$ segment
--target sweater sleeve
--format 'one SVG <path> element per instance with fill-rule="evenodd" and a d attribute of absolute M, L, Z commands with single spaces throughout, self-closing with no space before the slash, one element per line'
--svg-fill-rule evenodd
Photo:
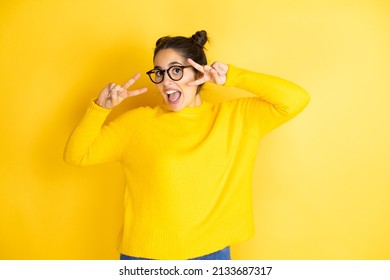
<path fill-rule="evenodd" d="M 84 116 L 71 134 L 66 145 L 64 153 L 64 161 L 67 163 L 72 165 L 83 166 L 115 161 L 121 159 L 123 149 L 124 149 L 127 144 L 126 140 L 129 140 L 126 136 L 128 132 L 124 123 L 124 117 L 120 117 L 106 125 L 104 123 L 111 110 L 103 108 L 91 101 L 91 102 Z"/>
<path fill-rule="evenodd" d="M 225 85 L 242 89 L 254 94 L 254 98 L 251 97 L 242 99 L 237 102 L 242 106 L 245 120 L 249 126 L 260 137 L 291 119 L 298 114 L 306 107 L 309 102 L 310 98 L 307 92 L 297 85 L 289 81 L 274 76 L 257 73 L 242 69 L 229 65 L 229 68 Z"/>

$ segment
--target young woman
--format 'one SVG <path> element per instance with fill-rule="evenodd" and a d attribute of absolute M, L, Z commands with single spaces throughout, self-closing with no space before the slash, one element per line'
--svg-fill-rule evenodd
<path fill-rule="evenodd" d="M 252 173 L 260 139 L 267 133 L 297 115 L 309 103 L 309 96 L 302 88 L 288 81 L 272 76 L 256 73 L 218 62 L 208 65 L 204 49 L 207 38 L 206 31 L 199 31 L 191 37 L 164 37 L 157 40 L 153 58 L 154 68 L 147 73 L 164 100 L 163 104 L 154 108 L 143 107 L 128 111 L 107 125 L 103 125 L 111 109 L 129 97 L 146 92 L 146 88 L 128 90 L 138 78 L 139 73 L 122 86 L 112 83 L 106 86 L 95 101 L 91 102 L 85 115 L 70 137 L 64 155 L 66 162 L 75 165 L 86 165 L 117 161 L 123 164 L 126 181 L 124 226 L 119 250 L 123 259 L 230 259 L 229 246 L 250 239 L 254 234 L 251 189 Z M 200 93 L 202 85 L 207 82 L 243 89 L 253 93 L 253 97 L 236 99 L 212 105 L 202 100 Z"/>

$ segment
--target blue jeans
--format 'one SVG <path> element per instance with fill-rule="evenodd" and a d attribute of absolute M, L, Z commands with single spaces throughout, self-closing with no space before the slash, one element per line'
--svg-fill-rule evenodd
<path fill-rule="evenodd" d="M 216 252 L 199 257 L 190 259 L 191 260 L 229 260 L 231 259 L 230 252 L 230 247 L 227 247 L 223 249 Z M 152 259 L 144 258 L 134 257 L 121 254 L 120 256 L 120 260 L 150 260 Z"/>

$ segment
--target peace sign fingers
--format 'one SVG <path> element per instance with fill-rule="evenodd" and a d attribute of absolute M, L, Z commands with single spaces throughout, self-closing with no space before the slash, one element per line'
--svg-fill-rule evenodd
<path fill-rule="evenodd" d="M 201 73 L 200 76 L 201 78 L 194 81 L 188 83 L 189 86 L 197 86 L 202 84 L 210 80 L 208 76 L 208 75 L 205 74 L 206 71 L 203 66 L 199 64 L 192 60 L 193 59 L 188 58 L 187 60 L 197 71 Z"/>
<path fill-rule="evenodd" d="M 141 94 L 147 91 L 147 88 L 145 87 L 143 88 L 130 91 L 127 90 L 128 88 L 134 84 L 136 80 L 140 77 L 140 73 L 137 73 L 128 81 L 124 84 L 120 90 L 120 93 L 122 93 L 123 97 L 128 98 L 126 97 L 135 96 Z"/>
<path fill-rule="evenodd" d="M 212 66 L 208 65 L 203 66 L 193 61 L 192 59 L 188 58 L 187 60 L 195 69 L 201 73 L 200 78 L 192 82 L 187 83 L 190 86 L 197 86 L 205 83 L 210 81 L 216 84 L 221 85 L 225 84 L 228 67 L 229 66 L 220 62 L 215 62 L 211 65 Z"/>
<path fill-rule="evenodd" d="M 98 99 L 97 97 L 96 103 L 100 106 L 107 109 L 111 109 L 119 104 L 125 99 L 129 97 L 138 95 L 143 93 L 147 91 L 147 88 L 142 88 L 129 91 L 128 92 L 128 88 L 134 84 L 136 80 L 140 77 L 139 73 L 135 74 L 130 80 L 126 82 L 123 86 L 113 83 L 108 84 L 100 93 Z"/>

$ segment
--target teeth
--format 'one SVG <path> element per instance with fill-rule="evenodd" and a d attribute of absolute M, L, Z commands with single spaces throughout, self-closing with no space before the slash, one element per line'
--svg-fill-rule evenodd
<path fill-rule="evenodd" d="M 165 93 L 168 95 L 172 94 L 176 92 L 176 90 L 170 90 Z"/>

